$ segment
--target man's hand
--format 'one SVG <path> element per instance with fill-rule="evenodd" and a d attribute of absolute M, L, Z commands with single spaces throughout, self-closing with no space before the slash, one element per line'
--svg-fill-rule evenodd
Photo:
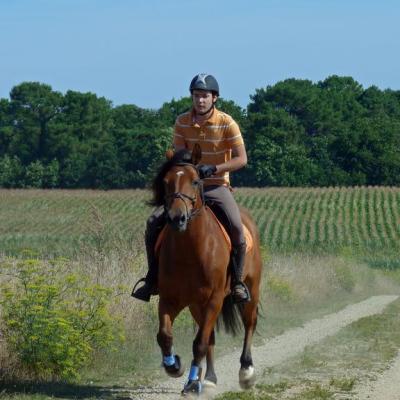
<path fill-rule="evenodd" d="M 198 170 L 200 178 L 202 179 L 211 177 L 216 171 L 217 169 L 215 165 L 211 165 L 203 164 L 198 167 Z"/>

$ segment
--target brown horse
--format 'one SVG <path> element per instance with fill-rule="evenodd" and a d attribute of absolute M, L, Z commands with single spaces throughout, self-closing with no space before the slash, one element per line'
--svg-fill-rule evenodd
<path fill-rule="evenodd" d="M 252 337 L 256 326 L 262 263 L 260 254 L 258 234 L 255 224 L 247 212 L 241 209 L 242 220 L 251 233 L 254 244 L 247 254 L 243 278 L 249 289 L 252 300 L 240 306 L 234 305 L 230 295 L 230 250 L 220 226 L 204 202 L 202 194 L 202 184 L 196 168 L 201 158 L 200 146 L 196 145 L 192 153 L 185 150 L 175 153 L 163 166 L 153 183 L 154 199 L 165 206 L 167 221 L 166 230 L 159 252 L 159 329 L 157 340 L 162 352 L 164 368 L 169 376 L 180 377 L 184 372 L 179 356 L 173 353 L 172 324 L 180 311 L 188 307 L 199 329 L 193 343 L 193 359 L 188 379 L 182 393 L 200 393 L 203 385 L 216 386 L 217 380 L 214 365 L 215 325 L 220 315 L 228 332 L 235 333 L 235 328 L 243 322 L 245 332 L 243 350 L 240 359 L 239 383 L 246 389 L 254 384 L 255 378 L 251 352 Z M 201 364 L 206 357 L 206 372 L 202 375 Z"/>

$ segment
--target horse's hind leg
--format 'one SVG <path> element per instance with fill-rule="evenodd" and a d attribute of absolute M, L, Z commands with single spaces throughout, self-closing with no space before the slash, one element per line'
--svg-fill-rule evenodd
<path fill-rule="evenodd" d="M 217 378 L 214 367 L 214 357 L 215 335 L 215 330 L 213 330 L 210 336 L 208 350 L 207 349 L 206 362 L 206 371 L 204 379 L 203 385 L 209 387 L 215 387 L 217 383 Z"/>
<path fill-rule="evenodd" d="M 253 386 L 255 382 L 255 374 L 251 352 L 251 347 L 253 334 L 256 327 L 257 321 L 257 301 L 256 303 L 253 298 L 252 301 L 245 304 L 243 309 L 242 316 L 243 321 L 245 329 L 245 335 L 242 353 L 240 359 L 241 367 L 239 373 L 239 383 L 242 388 L 247 389 Z"/>
<path fill-rule="evenodd" d="M 183 375 L 184 369 L 179 356 L 174 354 L 172 348 L 173 344 L 172 325 L 175 318 L 178 314 L 180 310 L 177 309 L 160 299 L 159 304 L 159 331 L 157 335 L 157 341 L 161 349 L 163 358 L 163 366 L 167 374 L 172 377 L 179 377 Z"/>

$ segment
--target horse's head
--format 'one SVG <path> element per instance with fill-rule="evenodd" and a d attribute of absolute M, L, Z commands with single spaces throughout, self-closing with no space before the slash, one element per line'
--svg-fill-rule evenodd
<path fill-rule="evenodd" d="M 163 182 L 165 194 L 164 199 L 164 203 L 168 223 L 175 229 L 181 232 L 186 230 L 188 222 L 197 214 L 203 205 L 202 190 L 202 184 L 196 167 L 201 158 L 201 150 L 199 145 L 196 145 L 191 153 L 187 150 L 181 150 L 173 154 L 166 154 L 171 164 L 163 179 Z"/>

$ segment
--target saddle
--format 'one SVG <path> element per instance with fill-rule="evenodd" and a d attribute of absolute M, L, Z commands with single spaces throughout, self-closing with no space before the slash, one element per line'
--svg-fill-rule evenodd
<path fill-rule="evenodd" d="M 230 252 L 232 248 L 230 237 L 222 223 L 211 209 L 210 207 L 206 207 L 206 211 L 215 219 L 223 234 L 226 242 L 229 248 Z M 245 224 L 241 224 L 243 225 L 243 232 L 245 237 L 246 243 L 246 254 L 253 248 L 253 239 L 251 234 L 249 230 Z M 164 239 L 167 226 L 166 224 L 162 230 L 159 235 L 156 242 L 155 247 L 155 251 L 158 256 L 161 245 Z"/>

